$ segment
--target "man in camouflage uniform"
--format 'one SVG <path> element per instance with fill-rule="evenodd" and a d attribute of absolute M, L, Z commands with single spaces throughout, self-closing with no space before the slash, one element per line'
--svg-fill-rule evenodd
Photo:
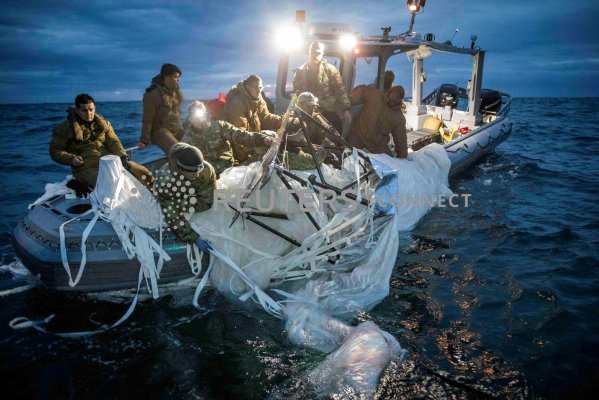
<path fill-rule="evenodd" d="M 214 166 L 218 175 L 226 169 L 241 164 L 233 149 L 234 144 L 243 145 L 252 160 L 260 160 L 265 153 L 265 149 L 272 141 L 272 135 L 242 130 L 225 121 L 212 121 L 209 116 L 203 103 L 196 100 L 191 103 L 188 110 L 188 115 L 183 125 L 184 135 L 182 142 L 190 144 L 200 149 L 204 155 L 204 159 Z"/>
<path fill-rule="evenodd" d="M 168 162 L 157 173 L 154 191 L 160 203 L 166 222 L 179 239 L 188 243 L 195 243 L 204 251 L 210 249 L 209 243 L 199 238 L 198 233 L 194 231 L 188 220 L 187 213 L 202 212 L 211 208 L 213 201 L 213 193 L 216 188 L 216 173 L 213 166 L 204 160 L 201 151 L 195 147 L 185 143 L 176 143 L 170 149 L 168 155 Z"/>
<path fill-rule="evenodd" d="M 347 139 L 348 144 L 372 153 L 383 153 L 393 156 L 403 158 L 407 157 L 407 146 L 406 123 L 402 110 L 404 91 L 403 86 L 393 86 L 384 93 L 372 86 L 360 85 L 353 90 L 350 96 L 352 104 L 362 103 L 363 107 L 354 120 L 351 131 Z M 392 138 L 395 146 L 395 154 L 389 147 L 389 134 Z"/>
<path fill-rule="evenodd" d="M 203 103 L 196 100 L 190 104 L 187 118 L 184 124 L 185 135 L 181 141 L 197 147 L 203 152 L 205 158 L 215 167 L 218 175 L 228 168 L 239 165 L 248 165 L 255 161 L 260 161 L 267 151 L 275 135 L 273 131 L 250 132 L 239 129 L 224 121 L 212 121 L 209 116 Z M 287 158 L 291 169 L 302 170 L 314 169 L 314 162 L 309 154 L 300 151 L 296 154 L 284 152 L 280 155 Z M 244 160 L 239 159 L 235 150 L 235 145 L 243 145 L 249 157 Z M 324 155 L 318 155 L 317 160 L 322 161 Z"/>
<path fill-rule="evenodd" d="M 330 134 L 336 135 L 338 134 L 324 117 L 318 110 L 319 103 L 318 98 L 309 92 L 302 92 L 297 99 L 297 106 L 309 116 L 310 116 L 320 124 L 318 124 L 311 120 L 305 121 L 306 123 L 305 130 L 312 144 L 317 145 L 330 146 L 334 146 L 334 144 L 329 138 L 329 136 L 325 130 L 328 130 Z M 296 140 L 302 145 L 307 145 L 307 141 L 300 132 L 300 137 L 295 140 L 292 138 L 288 137 L 288 143 L 295 143 Z M 301 115 L 296 111 L 297 116 Z"/>
<path fill-rule="evenodd" d="M 350 112 L 351 106 L 341 77 L 338 70 L 323 59 L 324 51 L 324 44 L 320 42 L 311 42 L 309 49 L 309 61 L 298 68 L 294 74 L 293 83 L 294 93 L 311 92 L 319 99 L 321 112 L 331 123 L 338 132 L 342 132 L 342 123 L 341 119 L 337 113 L 337 108 L 344 109 L 344 118 L 347 123 L 351 123 L 352 117 Z"/>
<path fill-rule="evenodd" d="M 76 190 L 81 194 L 88 194 L 95 186 L 98 175 L 99 161 L 102 156 L 109 155 L 115 155 L 120 157 L 124 168 L 130 172 L 139 180 L 150 188 L 154 180 L 151 173 L 144 167 L 134 162 L 130 161 L 120 141 L 109 122 L 96 112 L 95 100 L 89 94 L 80 94 L 75 99 L 75 107 L 69 108 L 67 119 L 53 129 L 53 133 L 49 148 L 50 157 L 57 163 L 71 166 L 73 175 L 77 182 Z"/>
<path fill-rule="evenodd" d="M 143 106 L 142 129 L 138 147 L 142 149 L 151 142 L 157 145 L 167 154 L 171 146 L 179 141 L 183 135 L 180 126 L 180 110 L 183 96 L 179 88 L 179 82 L 181 74 L 181 70 L 176 66 L 172 64 L 164 64 L 159 75 L 155 76 L 152 80 L 151 85 L 147 88 L 143 98 Z"/>

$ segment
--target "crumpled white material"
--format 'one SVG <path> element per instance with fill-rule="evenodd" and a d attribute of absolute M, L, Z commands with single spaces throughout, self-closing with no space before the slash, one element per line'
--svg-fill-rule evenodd
<path fill-rule="evenodd" d="M 266 203 L 270 201 L 269 193 L 274 193 L 271 213 L 284 214 L 287 219 L 256 216 L 258 220 L 300 243 L 299 248 L 248 220 L 242 213 L 230 227 L 236 212 L 227 206 L 215 204 L 211 210 L 189 216 L 191 225 L 203 237 L 213 244 L 210 267 L 199 284 L 194 303 L 207 280 L 227 297 L 244 301 L 252 299 L 270 313 L 284 319 L 290 340 L 294 343 L 331 353 L 323 363 L 310 374 L 320 396 L 353 393 L 369 396 L 375 391 L 380 374 L 391 360 L 405 357 L 405 352 L 394 337 L 368 322 L 352 327 L 346 323 L 359 313 L 370 310 L 389 294 L 389 282 L 398 252 L 399 232 L 410 230 L 431 207 L 427 202 L 384 209 L 387 215 L 374 218 L 377 195 L 383 193 L 433 196 L 451 193 L 446 185 L 450 163 L 442 146 L 433 144 L 411 154 L 409 160 L 394 159 L 384 155 L 369 155 L 384 183 L 378 190 L 362 181 L 357 197 L 370 200 L 370 206 L 349 207 L 353 202 L 339 198 L 331 205 L 322 205 L 318 195 L 307 195 L 314 207 L 311 213 L 320 229 L 316 228 L 296 202 L 283 196 L 285 186 L 275 173 L 265 186 L 248 197 L 242 194 L 228 200 L 230 204 L 258 209 L 257 192 L 262 193 Z M 137 256 L 153 296 L 158 297 L 157 281 L 163 261 L 169 261 L 168 255 L 141 227 L 158 229 L 162 224 L 160 207 L 149 191 L 120 166 L 119 157 L 101 159 L 98 185 L 92 196 L 93 211 L 111 222 L 129 257 Z M 249 188 L 260 176 L 260 164 L 226 170 L 221 176 L 218 188 L 229 189 Z M 323 165 L 323 173 L 330 184 L 341 188 L 358 177 L 357 153 L 345 160 L 341 172 Z M 299 182 L 288 180 L 293 188 L 300 189 Z M 310 172 L 296 172 L 306 179 Z"/>
<path fill-rule="evenodd" d="M 44 194 L 34 201 L 33 203 L 29 204 L 28 209 L 30 209 L 34 206 L 41 203 L 46 201 L 54 196 L 63 195 L 68 199 L 72 199 L 76 198 L 75 191 L 67 187 L 66 185 L 73 177 L 72 175 L 68 175 L 64 181 L 60 182 L 50 183 L 46 183 L 45 188 Z"/>
<path fill-rule="evenodd" d="M 164 262 L 171 259 L 162 246 L 161 240 L 162 236 L 160 231 L 160 243 L 156 242 L 143 228 L 160 229 L 162 222 L 162 215 L 159 203 L 149 190 L 132 175 L 122 167 L 121 161 L 118 156 L 108 155 L 100 159 L 98 179 L 96 187 L 90 196 L 93 208 L 99 210 L 103 218 L 111 223 L 122 244 L 124 250 L 129 258 L 137 257 L 140 262 L 144 277 L 149 281 L 148 287 L 154 298 L 158 298 L 158 280 Z M 154 259 L 156 254 L 159 259 Z"/>
<path fill-rule="evenodd" d="M 210 274 L 210 282 L 227 296 L 244 301 L 255 296 L 244 280 L 249 278 L 261 289 L 279 287 L 273 291 L 283 297 L 280 301 L 289 338 L 294 343 L 327 352 L 335 351 L 312 375 L 318 385 L 319 395 L 330 395 L 352 391 L 367 395 L 374 393 L 381 372 L 391 359 L 405 356 L 405 352 L 393 337 L 369 322 L 353 328 L 345 323 L 358 313 L 372 309 L 389 294 L 389 281 L 398 252 L 399 232 L 411 229 L 432 206 L 426 202 L 404 207 L 398 206 L 385 217 L 373 219 L 374 204 L 351 211 L 318 210 L 312 213 L 322 229 L 316 230 L 294 200 L 289 202 L 287 207 L 283 207 L 283 199 L 275 196 L 274 212 L 287 214 L 288 220 L 259 218 L 270 226 L 302 243 L 298 248 L 240 216 L 229 229 L 235 211 L 224 207 L 193 215 L 191 223 L 201 236 L 211 241 L 218 251 L 228 255 L 243 273 L 243 280 L 238 272 L 216 259 Z M 411 155 L 409 160 L 394 159 L 384 155 L 369 155 L 376 165 L 379 176 L 390 175 L 393 179 L 387 182 L 387 191 L 415 196 L 434 196 L 451 193 L 446 185 L 450 162 L 442 146 L 430 145 Z M 222 176 L 220 182 L 226 188 L 247 187 L 257 169 L 256 165 L 228 170 Z M 355 157 L 348 157 L 341 172 L 324 168 L 325 177 L 337 186 L 342 187 L 356 177 Z M 260 192 L 283 193 L 284 186 L 275 174 Z M 362 186 L 361 196 L 376 201 L 374 189 Z M 334 265 L 329 264 L 328 259 L 338 255 L 341 259 Z M 256 206 L 255 193 L 246 205 Z"/>

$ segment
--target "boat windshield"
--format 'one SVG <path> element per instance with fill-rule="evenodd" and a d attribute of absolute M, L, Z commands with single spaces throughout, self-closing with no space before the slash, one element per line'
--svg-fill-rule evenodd
<path fill-rule="evenodd" d="M 378 71 L 379 57 L 360 57 L 356 59 L 355 76 L 354 81 L 352 87 L 354 87 L 363 84 L 369 85 L 370 84 L 376 84 L 377 73 Z"/>

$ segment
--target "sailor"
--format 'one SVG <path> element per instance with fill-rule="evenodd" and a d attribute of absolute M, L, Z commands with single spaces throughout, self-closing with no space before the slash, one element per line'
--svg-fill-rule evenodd
<path fill-rule="evenodd" d="M 331 134 L 338 134 L 322 114 L 318 111 L 318 98 L 309 92 L 302 92 L 297 99 L 297 106 L 309 116 L 316 120 L 319 124 L 315 123 L 314 121 L 308 120 L 306 124 L 306 133 L 309 137 L 311 142 L 316 145 L 334 145 L 328 138 L 324 128 L 327 128 Z M 303 137 L 299 140 L 303 139 L 302 143 L 307 142 Z M 288 140 L 290 143 L 294 141 L 290 138 Z"/>
<path fill-rule="evenodd" d="M 203 102 L 196 100 L 189 105 L 187 117 L 183 125 L 184 135 L 181 142 L 190 144 L 200 149 L 204 155 L 204 159 L 213 165 L 218 176 L 226 169 L 241 164 L 233 149 L 234 144 L 243 146 L 250 155 L 249 160 L 260 160 L 265 153 L 266 147 L 272 143 L 273 137 L 269 130 L 265 133 L 251 132 L 240 129 L 225 121 L 212 121 Z"/>
<path fill-rule="evenodd" d="M 226 96 L 226 101 L 225 105 L 219 112 L 219 119 L 228 122 L 241 129 L 253 132 L 258 132 L 262 130 L 277 130 L 281 125 L 282 121 L 282 117 L 278 115 L 269 113 L 268 106 L 263 96 L 263 86 L 262 79 L 256 75 L 250 75 L 244 80 L 239 82 L 233 86 Z"/>
<path fill-rule="evenodd" d="M 168 155 L 168 161 L 157 173 L 154 191 L 159 201 L 170 230 L 174 232 L 179 239 L 188 243 L 195 243 L 204 251 L 210 250 L 210 243 L 200 238 L 198 233 L 194 231 L 189 222 L 189 215 L 195 212 L 202 212 L 211 208 L 213 201 L 213 193 L 216 188 L 216 174 L 213 166 L 205 160 L 201 151 L 194 146 L 184 143 L 176 143 L 170 149 Z"/>
<path fill-rule="evenodd" d="M 344 118 L 346 123 L 351 123 L 352 117 L 350 112 L 351 106 L 341 77 L 338 70 L 323 59 L 324 51 L 325 47 L 323 43 L 315 41 L 310 44 L 309 51 L 309 61 L 298 68 L 294 74 L 293 83 L 293 88 L 295 93 L 309 92 L 314 94 L 319 100 L 321 112 L 331 123 L 338 132 L 342 132 L 342 121 L 336 110 L 340 109 L 344 110 Z"/>
<path fill-rule="evenodd" d="M 379 90 L 370 86 L 360 85 L 353 90 L 350 96 L 352 104 L 363 104 L 362 108 L 354 120 L 350 133 L 347 139 L 348 144 L 372 153 L 383 153 L 402 158 L 407 157 L 406 121 L 402 111 L 404 92 L 403 86 L 393 86 L 383 93 Z M 389 147 L 389 135 L 391 135 L 395 148 L 395 153 Z"/>
<path fill-rule="evenodd" d="M 248 165 L 263 158 L 276 135 L 274 131 L 249 132 L 241 130 L 224 121 L 212 121 L 206 111 L 205 105 L 199 101 L 195 101 L 190 104 L 188 116 L 184 124 L 185 135 L 183 141 L 201 149 L 209 161 L 214 164 L 219 175 L 227 168 L 239 165 Z M 297 148 L 287 152 L 283 149 L 279 153 L 279 159 L 291 169 L 296 170 L 310 170 L 315 168 L 315 164 L 311 155 Z M 243 159 L 238 157 L 236 150 L 239 146 L 244 146 L 247 157 Z M 322 162 L 325 155 L 324 151 L 320 150 L 316 152 L 316 159 L 318 163 Z"/>
<path fill-rule="evenodd" d="M 96 113 L 96 107 L 94 99 L 89 94 L 79 94 L 74 101 L 75 106 L 68 109 L 68 115 L 66 120 L 54 128 L 49 148 L 50 157 L 57 163 L 71 166 L 75 181 L 69 183 L 69 187 L 75 189 L 78 195 L 87 195 L 95 187 L 99 169 L 99 161 L 102 156 L 109 155 L 120 156 L 123 167 L 130 172 L 146 186 L 151 187 L 153 182 L 153 178 L 150 172 L 144 167 L 134 162 L 130 161 L 119 139 L 109 121 Z"/>
<path fill-rule="evenodd" d="M 268 110 L 268 106 L 263 96 L 263 86 L 262 79 L 256 75 L 251 75 L 239 82 L 231 88 L 226 97 L 226 102 L 223 108 L 219 109 L 218 119 L 228 122 L 240 129 L 252 132 L 259 132 L 263 130 L 277 130 L 281 125 L 282 121 L 282 117 L 272 113 Z M 249 153 L 242 145 L 234 146 L 237 157 L 242 161 L 246 161 L 250 155 Z"/>
<path fill-rule="evenodd" d="M 155 76 L 152 80 L 143 97 L 143 111 L 141 135 L 139 140 L 138 147 L 142 149 L 151 142 L 159 147 L 167 154 L 171 146 L 179 141 L 183 135 L 183 133 L 180 128 L 180 112 L 183 95 L 179 88 L 179 81 L 182 74 L 181 70 L 174 64 L 163 64 L 159 75 Z"/>
<path fill-rule="evenodd" d="M 385 70 L 384 75 L 383 90 L 385 91 L 389 90 L 393 85 L 394 79 L 395 81 L 395 76 L 394 72 L 390 70 Z"/>

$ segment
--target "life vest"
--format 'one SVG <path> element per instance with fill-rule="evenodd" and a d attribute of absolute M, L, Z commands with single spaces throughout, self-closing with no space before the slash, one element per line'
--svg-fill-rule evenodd
<path fill-rule="evenodd" d="M 224 93 L 219 93 L 218 98 L 214 99 L 208 100 L 204 103 L 208 112 L 212 120 L 219 120 L 218 116 L 221 109 L 223 109 L 226 103 L 226 98 Z"/>

